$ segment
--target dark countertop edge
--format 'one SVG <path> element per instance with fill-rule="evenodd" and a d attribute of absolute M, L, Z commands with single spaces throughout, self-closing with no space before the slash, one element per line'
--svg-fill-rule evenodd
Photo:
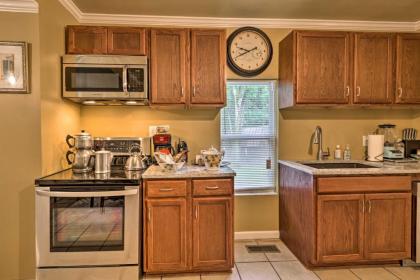
<path fill-rule="evenodd" d="M 51 186 L 55 187 L 76 186 L 82 186 L 80 187 L 87 186 L 122 186 L 120 185 L 129 186 L 137 186 L 141 185 L 141 180 L 119 180 L 121 181 L 116 180 L 112 180 L 108 181 L 104 180 L 91 181 L 63 180 L 47 180 L 40 182 L 36 183 L 36 186 L 42 187 L 42 186 L 46 187 Z"/>

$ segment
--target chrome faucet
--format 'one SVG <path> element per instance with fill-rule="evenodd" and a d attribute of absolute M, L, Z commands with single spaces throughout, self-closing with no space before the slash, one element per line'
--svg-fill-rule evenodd
<path fill-rule="evenodd" d="M 313 137 L 313 144 L 318 144 L 317 159 L 318 160 L 323 160 L 328 159 L 329 155 L 330 157 L 330 152 L 328 146 L 327 148 L 327 152 L 324 152 L 322 146 L 322 128 L 319 126 L 317 126 Z"/>

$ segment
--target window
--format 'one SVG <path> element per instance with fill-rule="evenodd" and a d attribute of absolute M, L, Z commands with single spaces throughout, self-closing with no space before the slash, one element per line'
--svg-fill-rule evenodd
<path fill-rule="evenodd" d="M 275 81 L 228 81 L 227 86 L 227 105 L 221 112 L 221 146 L 225 151 L 225 161 L 231 162 L 231 167 L 236 171 L 237 175 L 235 179 L 235 190 L 237 193 L 244 192 L 272 192 L 276 190 L 276 160 L 277 156 L 276 145 L 277 132 L 276 125 L 276 118 L 277 114 L 275 92 Z"/>

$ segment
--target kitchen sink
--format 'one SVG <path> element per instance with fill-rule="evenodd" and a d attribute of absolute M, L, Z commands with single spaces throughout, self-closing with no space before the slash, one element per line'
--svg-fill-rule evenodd
<path fill-rule="evenodd" d="M 336 163 L 309 163 L 303 164 L 303 165 L 318 169 L 336 169 L 355 168 L 378 168 L 378 167 L 370 165 L 358 163 L 340 163 L 334 162 Z"/>

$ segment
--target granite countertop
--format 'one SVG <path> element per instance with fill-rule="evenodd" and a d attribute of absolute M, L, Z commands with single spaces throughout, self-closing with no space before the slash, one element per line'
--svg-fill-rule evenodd
<path fill-rule="evenodd" d="M 126 171 L 122 169 L 118 169 L 114 170 L 109 174 L 95 174 L 94 172 L 84 173 L 74 173 L 71 169 L 67 169 L 41 178 L 35 180 L 35 184 L 39 186 L 95 186 L 99 185 L 102 186 L 107 185 L 111 186 L 116 185 L 124 185 L 126 186 L 133 185 L 131 186 L 140 185 L 141 181 L 141 176 L 144 171 Z"/>
<path fill-rule="evenodd" d="M 236 175 L 236 174 L 231 168 L 227 167 L 222 167 L 218 170 L 212 171 L 214 170 L 206 170 L 205 167 L 197 166 L 185 166 L 177 172 L 167 172 L 163 171 L 159 166 L 153 165 L 148 168 L 142 175 L 142 179 L 162 179 L 171 178 L 169 179 L 176 178 L 198 178 L 221 177 L 232 177 Z"/>
<path fill-rule="evenodd" d="M 279 160 L 279 163 L 299 170 L 310 174 L 318 176 L 343 175 L 379 175 L 402 174 L 420 174 L 420 162 L 406 163 L 378 162 L 372 162 L 361 160 L 352 160 L 348 161 L 340 160 L 329 160 L 319 161 L 313 160 L 301 161 Z M 309 164 L 312 163 L 356 163 L 368 165 L 372 166 L 377 168 L 339 168 L 323 169 L 319 169 L 304 165 L 305 164 Z"/>

